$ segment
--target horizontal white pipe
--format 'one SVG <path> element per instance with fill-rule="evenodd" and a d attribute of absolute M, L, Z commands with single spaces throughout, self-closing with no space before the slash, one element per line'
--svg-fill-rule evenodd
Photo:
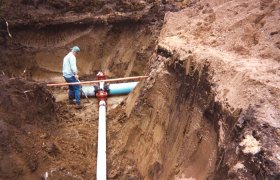
<path fill-rule="evenodd" d="M 95 90 L 94 86 L 82 86 L 81 90 L 82 92 L 82 94 L 80 95 L 85 96 L 85 95 L 89 97 L 94 97 L 95 95 Z"/>
<path fill-rule="evenodd" d="M 97 159 L 97 169 L 96 176 L 97 180 L 106 180 L 106 102 L 102 100 L 102 101 L 99 102 L 99 114 L 98 133 L 98 142 Z"/>

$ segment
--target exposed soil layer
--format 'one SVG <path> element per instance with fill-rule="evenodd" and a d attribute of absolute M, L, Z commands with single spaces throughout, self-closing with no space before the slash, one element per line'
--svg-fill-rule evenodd
<path fill-rule="evenodd" d="M 228 178 L 245 179 L 255 178 L 260 179 L 279 179 L 279 123 L 280 113 L 279 91 L 280 87 L 279 80 L 279 50 L 276 45 L 279 38 L 276 32 L 280 25 L 273 22 L 279 22 L 279 3 L 275 1 L 250 1 L 246 3 L 239 1 L 217 2 L 210 4 L 201 2 L 179 12 L 166 14 L 163 28 L 160 35 L 157 50 L 148 66 L 148 72 L 149 78 L 130 96 L 124 109 L 126 113 L 120 121 L 118 116 L 111 127 L 119 127 L 116 131 L 120 133 L 124 140 L 121 144 L 116 144 L 118 151 L 110 153 L 115 161 L 119 158 L 119 164 L 125 165 L 128 160 L 136 163 L 141 175 L 149 179 L 183 179 L 187 178 L 202 179 L 224 179 Z M 245 30 L 249 26 L 254 34 L 258 34 L 258 41 L 252 44 L 249 40 L 244 38 L 249 36 Z M 259 22 L 260 13 L 264 23 L 261 27 L 255 24 Z M 263 56 L 264 47 L 270 56 Z M 121 176 L 124 170 L 120 169 L 117 174 Z M 237 45 L 242 48 L 231 48 Z M 247 49 L 246 54 L 242 53 Z"/>
<path fill-rule="evenodd" d="M 53 144 L 44 144 L 48 134 L 54 129 L 57 120 L 55 110 L 54 99 L 50 92 L 46 90 L 44 86 L 33 82 L 26 82 L 25 80 L 16 78 L 12 79 L 5 76 L 0 76 L 1 92 L 1 99 L 0 112 L 1 116 L 0 123 L 0 137 L 1 141 L 0 152 L 1 153 L 0 160 L 0 178 L 3 179 L 34 178 L 38 177 L 37 171 L 38 169 L 38 165 L 42 162 L 50 162 L 49 157 L 56 154 L 56 146 Z"/>
<path fill-rule="evenodd" d="M 78 58 L 78 67 L 83 80 L 93 80 L 97 71 L 102 70 L 110 77 L 119 77 L 147 74 L 148 78 L 140 82 L 136 88 L 129 96 L 109 97 L 107 113 L 107 170 L 109 179 L 265 179 L 280 179 L 280 169 L 280 83 L 279 18 L 280 6 L 277 0 L 262 1 L 255 0 L 209 1 L 117 1 L 105 0 L 93 1 L 51 0 L 43 1 L 29 0 L 15 1 L 2 1 L 0 15 L 6 17 L 10 23 L 13 39 L 9 39 L 8 48 L 0 50 L 1 59 L 0 96 L 0 179 L 38 179 L 48 175 L 49 179 L 93 179 L 96 175 L 96 160 L 98 117 L 98 101 L 94 98 L 82 99 L 85 108 L 78 110 L 68 102 L 67 87 L 57 88 L 46 88 L 45 82 L 56 82 L 63 81 L 61 74 L 61 61 L 71 46 L 78 45 L 82 50 Z"/>
<path fill-rule="evenodd" d="M 27 82 L 23 79 L 13 78 L 11 79 L 5 76 L 1 76 L 1 109 L 0 134 L 1 142 L 0 151 L 1 155 L 0 162 L 0 179 L 36 179 L 44 177 L 47 172 L 49 178 L 60 179 L 90 179 L 95 176 L 96 160 L 97 121 L 98 113 L 97 101 L 94 99 L 90 99 L 84 103 L 84 109 L 77 111 L 73 105 L 69 105 L 67 99 L 66 90 L 57 89 L 50 91 L 46 90 L 44 86 L 34 82 Z M 119 104 L 124 97 L 116 97 L 108 102 L 108 113 L 111 108 Z"/>
<path fill-rule="evenodd" d="M 108 4 L 113 11 L 91 11 L 91 8 L 101 8 L 97 5 L 88 4 L 89 9 L 82 5 L 85 2 L 76 2 L 70 6 L 58 7 L 56 3 L 64 3 L 60 1 L 21 1 L 3 1 L 1 15 L 5 17 L 9 22 L 13 39 L 9 39 L 7 49 L 1 49 L 1 74 L 8 74 L 7 81 L 11 78 L 20 76 L 22 84 L 18 83 L 18 88 L 22 88 L 23 84 L 30 84 L 22 79 L 42 81 L 62 81 L 61 72 L 61 61 L 71 46 L 78 45 L 82 50 L 78 59 L 78 67 L 84 79 L 93 79 L 97 71 L 102 70 L 110 77 L 117 77 L 137 75 L 142 75 L 148 60 L 154 49 L 163 20 L 165 9 L 176 10 L 175 6 L 166 4 L 162 6 L 158 3 L 147 3 L 143 1 L 144 5 L 141 9 L 135 7 L 138 2 L 126 6 L 115 2 Z M 24 153 L 18 154 L 16 145 L 8 152 L 4 151 L 0 153 L 5 157 L 1 164 L 4 179 L 37 179 L 44 176 L 48 173 L 49 178 L 60 179 L 90 179 L 95 176 L 96 167 L 97 113 L 97 101 L 93 99 L 84 102 L 85 108 L 81 111 L 77 111 L 73 106 L 68 105 L 66 89 L 58 89 L 50 89 L 55 98 L 55 111 L 49 115 L 50 123 L 44 124 L 44 117 L 36 116 L 36 111 L 48 114 L 40 105 L 32 107 L 33 112 L 26 111 L 26 118 L 24 110 L 25 104 L 19 104 L 18 114 L 7 113 L 14 119 L 25 124 L 25 121 L 34 121 L 26 131 L 26 126 L 9 126 L 10 131 L 27 132 L 29 142 L 23 141 L 16 143 L 20 147 L 25 147 Z M 116 97 L 109 100 L 108 112 L 120 103 L 124 97 Z M 17 136 L 9 136 L 10 142 L 17 141 L 18 137 L 25 139 L 27 135 L 23 133 L 17 133 Z M 9 154 L 15 154 L 18 169 L 14 170 L 7 162 L 15 159 Z M 73 10 L 77 6 L 84 7 L 85 11 Z M 16 101 L 22 101 L 22 99 L 15 97 Z M 17 108 L 11 105 L 10 109 Z M 46 88 L 42 86 L 43 93 Z M 118 7 L 123 6 L 123 11 Z M 45 125 L 36 126 L 41 123 Z M 3 146 L 8 145 L 4 142 Z M 89 12 L 97 12 L 92 14 Z"/>
<path fill-rule="evenodd" d="M 109 76 L 116 77 L 142 74 L 146 64 L 156 44 L 155 42 L 158 36 L 163 21 L 164 13 L 169 10 L 174 11 L 179 10 L 176 6 L 169 3 L 163 4 L 155 2 L 136 1 L 131 2 L 121 1 L 116 2 L 112 1 L 78 1 L 38 1 L 39 5 L 35 7 L 33 5 L 35 1 L 3 1 L 1 8 L 0 16 L 6 17 L 9 22 L 11 31 L 13 38 L 8 40 L 8 49 L 1 49 L 1 70 L 10 76 L 22 76 L 28 79 L 43 81 L 61 81 L 61 62 L 65 54 L 69 52 L 70 47 L 78 44 L 82 51 L 79 57 L 79 63 L 80 75 L 92 74 L 96 74 L 97 71 L 102 70 Z M 64 4 L 60 7 L 56 6 L 57 3 Z M 111 11 L 102 10 L 107 8 L 111 8 Z M 142 8 L 136 8 L 141 5 Z"/>
<path fill-rule="evenodd" d="M 151 54 L 155 45 L 156 34 L 158 34 L 158 29 L 154 26 L 146 26 L 142 24 L 126 23 L 116 24 L 117 25 L 107 26 L 102 25 L 93 27 L 92 26 L 72 27 L 52 27 L 42 30 L 25 29 L 16 31 L 13 39 L 22 45 L 29 47 L 28 55 L 24 49 L 16 50 L 18 49 L 3 51 L 3 58 L 1 62 L 2 66 L 1 70 L 10 75 L 19 75 L 31 79 L 43 81 L 62 81 L 61 74 L 62 63 L 61 62 L 65 54 L 69 52 L 70 47 L 78 43 L 82 51 L 79 57 L 78 67 L 80 71 L 80 75 L 93 74 L 100 70 L 105 70 L 106 75 L 113 77 L 119 77 L 131 75 L 140 75 L 144 69 L 148 58 Z"/>

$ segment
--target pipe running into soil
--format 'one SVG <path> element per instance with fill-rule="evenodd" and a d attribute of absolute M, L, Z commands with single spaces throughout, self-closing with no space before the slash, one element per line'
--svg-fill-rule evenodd
<path fill-rule="evenodd" d="M 106 102 L 103 100 L 99 102 L 99 113 L 98 132 L 98 142 L 97 159 L 97 167 L 96 176 L 97 180 L 106 180 Z"/>
<path fill-rule="evenodd" d="M 106 173 L 106 100 L 104 100 L 108 98 L 102 99 L 104 97 L 102 93 L 106 93 L 106 97 L 108 92 L 104 91 L 105 84 L 104 86 L 104 81 L 101 81 L 99 85 L 99 91 L 96 95 L 99 100 L 99 112 L 98 133 L 98 141 L 97 158 L 97 162 L 96 179 L 99 180 L 105 180 L 107 176 Z M 134 89 L 138 82 L 131 82 L 129 83 L 124 83 L 109 85 L 109 92 L 112 91 L 112 94 L 115 95 L 127 94 L 131 92 Z M 88 88 L 83 87 L 88 94 L 86 95 L 91 95 L 95 94 L 94 92 L 94 88 L 93 86 L 89 86 Z"/>
<path fill-rule="evenodd" d="M 106 92 L 110 95 L 123 95 L 128 94 L 135 88 L 138 83 L 139 82 L 127 82 L 129 83 L 125 83 L 109 84 L 108 87 L 108 92 Z M 82 95 L 89 97 L 95 97 L 95 92 L 96 90 L 94 86 L 82 86 L 82 90 L 83 94 Z M 103 89 L 100 85 L 100 89 L 102 89 L 104 90 L 104 85 L 102 85 Z"/>
<path fill-rule="evenodd" d="M 127 94 L 131 92 L 136 86 L 139 83 L 137 82 L 127 82 L 129 83 L 125 83 L 111 84 L 109 86 L 109 95 L 118 95 Z"/>

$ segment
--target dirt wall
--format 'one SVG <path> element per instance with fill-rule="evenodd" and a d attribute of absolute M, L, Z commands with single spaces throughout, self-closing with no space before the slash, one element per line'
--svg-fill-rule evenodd
<path fill-rule="evenodd" d="M 200 77 L 198 71 L 194 76 L 190 77 L 185 76 L 179 66 L 174 68 L 173 66 L 166 69 L 162 69 L 167 58 L 158 55 L 157 58 L 153 63 L 153 69 L 149 77 L 148 81 L 143 83 L 140 95 L 135 105 L 129 98 L 127 104 L 128 107 L 133 106 L 132 112 L 127 112 L 128 119 L 122 125 L 120 132 L 123 142 L 121 150 L 127 152 L 123 156 L 129 159 L 133 159 L 137 165 L 142 176 L 148 179 L 171 179 L 182 176 L 191 178 L 204 179 L 211 176 L 214 171 L 217 152 L 217 135 L 214 128 L 216 122 L 203 116 L 204 109 L 211 104 L 213 100 L 213 96 L 204 96 L 211 93 L 208 84 L 203 84 L 208 75 L 206 69 L 202 73 Z M 199 168 L 204 168 L 202 173 Z M 196 84 L 195 88 L 190 84 Z M 113 160 L 120 154 L 116 154 Z"/>
<path fill-rule="evenodd" d="M 275 46 L 277 33 L 271 33 L 271 29 L 278 29 L 273 20 L 279 16 L 275 10 L 279 8 L 274 0 L 266 3 L 259 1 L 250 2 L 236 1 L 217 2 L 215 3 L 198 3 L 191 7 L 176 13 L 168 13 L 165 17 L 164 25 L 160 35 L 156 53 L 150 62 L 147 73 L 149 77 L 128 99 L 126 107 L 122 107 L 127 113 L 117 116 L 112 123 L 112 126 L 116 126 L 121 137 L 125 141 L 119 142 L 116 137 L 112 146 L 119 147 L 112 153 L 114 161 L 119 158 L 119 163 L 127 164 L 123 172 L 138 169 L 143 179 L 183 179 L 188 178 L 203 179 L 207 178 L 220 179 L 226 178 L 235 179 L 246 179 L 250 178 L 263 179 L 268 178 L 275 179 L 279 178 L 279 162 L 278 158 L 279 146 L 279 103 L 278 99 L 279 81 L 278 75 L 279 63 L 279 52 Z M 257 43 L 252 44 L 245 30 L 247 26 L 251 26 L 252 31 L 259 35 Z M 124 174 L 115 170 L 110 172 L 112 176 L 120 177 Z M 257 24 L 261 21 L 255 21 L 260 15 L 264 22 L 262 27 Z M 271 52 L 269 57 L 262 54 L 266 48 Z M 234 49 L 238 45 L 243 48 Z M 213 143 L 207 145 L 208 141 Z"/>
<path fill-rule="evenodd" d="M 63 30 L 56 27 L 38 30 L 34 30 L 28 29 L 15 31 L 14 40 L 26 48 L 19 50 L 4 50 L 1 61 L 2 67 L 2 71 L 15 76 L 23 76 L 33 80 L 48 81 L 62 81 L 61 73 L 63 57 L 68 53 L 73 45 L 77 45 L 81 48 L 81 52 L 77 58 L 77 65 L 81 75 L 86 75 L 93 74 L 92 80 L 99 70 L 103 70 L 109 77 L 118 77 L 140 75 L 144 71 L 145 65 L 150 56 L 155 45 L 155 36 L 156 32 L 152 32 L 156 28 L 147 27 L 143 24 L 133 24 L 118 24 L 110 26 L 87 26 L 83 27 L 77 26 L 66 28 Z"/>
<path fill-rule="evenodd" d="M 147 62 L 154 48 L 157 37 L 161 26 L 165 11 L 175 11 L 180 8 L 170 3 L 162 3 L 155 1 L 123 1 L 117 2 L 105 1 L 16 1 L 4 1 L 0 6 L 2 10 L 0 15 L 6 18 L 9 23 L 10 30 L 13 38 L 8 38 L 8 48 L 3 48 L 0 50 L 1 58 L 1 71 L 10 76 L 22 76 L 33 80 L 56 81 L 61 81 L 61 61 L 65 55 L 73 45 L 81 46 L 82 52 L 78 59 L 78 65 L 82 75 L 95 74 L 97 70 L 102 70 L 111 77 L 134 75 L 138 75 L 142 73 Z M 3 45 L 3 37 L 0 37 L 1 44 Z"/>

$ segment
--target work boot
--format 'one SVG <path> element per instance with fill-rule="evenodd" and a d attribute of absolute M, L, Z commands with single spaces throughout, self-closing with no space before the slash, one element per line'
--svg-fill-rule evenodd
<path fill-rule="evenodd" d="M 84 106 L 80 104 L 76 104 L 75 108 L 78 109 L 83 109 L 84 107 Z"/>
<path fill-rule="evenodd" d="M 69 99 L 68 102 L 69 100 L 69 104 L 76 104 L 76 100 L 74 99 Z"/>

